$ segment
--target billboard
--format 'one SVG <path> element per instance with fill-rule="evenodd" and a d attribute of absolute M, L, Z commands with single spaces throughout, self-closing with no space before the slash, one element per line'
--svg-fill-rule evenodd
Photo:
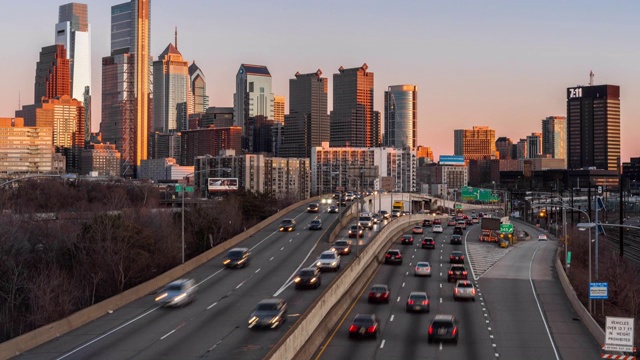
<path fill-rule="evenodd" d="M 448 155 L 440 155 L 439 160 L 439 164 L 442 165 L 465 165 L 465 163 L 464 156 Z"/>
<path fill-rule="evenodd" d="M 208 192 L 220 192 L 233 191 L 238 190 L 238 178 L 208 178 Z"/>

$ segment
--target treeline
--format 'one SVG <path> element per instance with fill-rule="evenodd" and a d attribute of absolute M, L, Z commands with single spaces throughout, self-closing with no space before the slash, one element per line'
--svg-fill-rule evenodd
<path fill-rule="evenodd" d="M 176 209 L 159 207 L 160 192 L 151 184 L 72 182 L 55 179 L 22 181 L 9 188 L 0 188 L 0 209 L 4 212 L 0 219 L 0 319 L 0 342 L 60 319 L 148 280 L 180 264 L 182 256 L 181 245 L 181 212 Z M 234 236 L 298 199 L 277 200 L 266 194 L 255 194 L 241 191 L 202 205 L 188 207 L 185 212 L 185 257 L 189 259 Z M 83 212 L 81 220 L 42 220 L 34 215 L 48 212 Z"/>

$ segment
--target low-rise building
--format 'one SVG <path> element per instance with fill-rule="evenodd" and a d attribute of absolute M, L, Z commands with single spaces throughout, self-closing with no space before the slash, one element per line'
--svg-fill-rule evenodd
<path fill-rule="evenodd" d="M 121 155 L 114 144 L 105 143 L 107 144 L 89 144 L 87 148 L 82 150 L 81 161 L 81 174 L 86 175 L 91 173 L 97 176 L 120 176 Z"/>
<path fill-rule="evenodd" d="M 52 127 L 24 126 L 24 118 L 15 117 L 13 118 L 0 118 L 0 177 L 7 178 L 24 174 L 44 174 L 53 173 L 53 157 L 54 153 Z"/>

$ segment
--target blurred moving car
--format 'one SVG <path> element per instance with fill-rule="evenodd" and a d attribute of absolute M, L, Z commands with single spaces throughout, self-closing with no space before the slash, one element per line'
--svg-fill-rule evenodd
<path fill-rule="evenodd" d="M 317 268 L 310 267 L 312 268 L 304 268 L 300 270 L 298 274 L 294 279 L 295 289 L 309 288 L 318 288 L 321 284 L 320 270 Z"/>
<path fill-rule="evenodd" d="M 339 210 L 338 206 L 334 205 L 330 205 L 328 211 L 328 213 L 338 213 L 339 211 Z"/>
<path fill-rule="evenodd" d="M 366 213 L 361 213 L 358 219 L 358 224 L 364 228 L 367 229 L 372 229 L 373 227 L 373 219 L 370 214 Z"/>
<path fill-rule="evenodd" d="M 388 249 L 385 255 L 385 264 L 402 264 L 402 256 L 400 251 L 396 249 Z"/>
<path fill-rule="evenodd" d="M 443 231 L 443 229 L 441 225 L 434 225 L 432 228 L 432 232 L 435 233 L 442 233 Z"/>
<path fill-rule="evenodd" d="M 474 224 L 472 220 L 473 219 L 466 219 L 465 222 L 466 225 L 472 225 Z"/>
<path fill-rule="evenodd" d="M 463 229 L 462 227 L 458 226 L 456 226 L 453 230 L 453 234 L 457 235 L 461 235 L 460 236 L 464 234 Z"/>
<path fill-rule="evenodd" d="M 423 234 L 423 230 L 422 226 L 414 226 L 412 229 L 412 233 L 415 234 Z"/>
<path fill-rule="evenodd" d="M 249 265 L 250 261 L 250 254 L 248 248 L 233 248 L 228 251 L 223 263 L 227 268 L 236 268 L 245 267 Z"/>
<path fill-rule="evenodd" d="M 428 342 L 431 343 L 435 341 L 450 341 L 457 344 L 459 332 L 457 324 L 457 319 L 452 315 L 448 315 L 440 314 L 435 316 L 430 325 L 428 331 Z"/>
<path fill-rule="evenodd" d="M 414 243 L 414 239 L 412 235 L 403 235 L 401 238 L 401 244 L 406 245 L 413 245 Z"/>
<path fill-rule="evenodd" d="M 447 226 L 456 226 L 456 221 L 452 219 L 447 222 Z"/>
<path fill-rule="evenodd" d="M 290 232 L 295 230 L 296 223 L 294 219 L 283 219 L 280 224 L 279 229 L 279 231 L 284 232 Z"/>
<path fill-rule="evenodd" d="M 393 209 L 391 213 L 391 217 L 394 218 L 396 218 L 402 216 L 402 211 L 397 209 Z"/>
<path fill-rule="evenodd" d="M 459 220 L 458 222 L 457 220 L 456 227 L 460 227 L 464 230 L 466 230 L 466 224 L 465 220 Z"/>
<path fill-rule="evenodd" d="M 538 236 L 538 240 L 541 241 L 547 241 L 547 236 L 544 234 L 539 234 Z"/>
<path fill-rule="evenodd" d="M 340 256 L 333 250 L 329 250 L 321 253 L 319 257 L 316 262 L 316 267 L 321 270 L 325 270 L 325 269 L 329 270 L 338 271 L 340 267 Z"/>
<path fill-rule="evenodd" d="M 307 208 L 307 212 L 310 213 L 318 213 L 320 208 L 319 204 L 317 203 L 310 203 Z"/>
<path fill-rule="evenodd" d="M 422 225 L 424 227 L 431 227 L 432 225 L 432 223 L 430 219 L 424 219 Z"/>
<path fill-rule="evenodd" d="M 381 214 L 375 213 L 371 215 L 373 216 L 372 217 L 374 224 L 382 222 L 384 219 Z"/>
<path fill-rule="evenodd" d="M 352 238 L 363 237 L 364 230 L 363 227 L 358 224 L 351 226 L 348 233 L 349 238 Z"/>
<path fill-rule="evenodd" d="M 351 252 L 351 241 L 346 239 L 341 239 L 335 241 L 332 247 L 339 255 L 349 255 Z"/>
<path fill-rule="evenodd" d="M 157 303 L 164 307 L 173 307 L 182 306 L 192 302 L 195 297 L 196 288 L 195 280 L 191 279 L 179 279 L 168 284 L 159 294 L 155 299 L 156 303 Z"/>
<path fill-rule="evenodd" d="M 463 280 L 458 280 L 454 288 L 453 296 L 455 301 L 462 299 L 469 299 L 475 302 L 476 292 L 475 287 L 471 281 Z"/>
<path fill-rule="evenodd" d="M 310 229 L 308 230 L 321 230 L 322 228 L 322 221 L 319 219 L 313 219 L 310 223 L 308 228 Z"/>
<path fill-rule="evenodd" d="M 251 328 L 263 327 L 274 328 L 278 327 L 287 320 L 287 304 L 285 300 L 277 298 L 271 298 L 262 300 L 257 304 L 256 308 L 252 313 L 248 322 L 248 327 Z"/>
<path fill-rule="evenodd" d="M 386 219 L 390 219 L 391 217 L 391 215 L 388 211 L 384 210 L 380 210 L 379 214 L 384 218 Z"/>
<path fill-rule="evenodd" d="M 380 330 L 379 327 L 379 322 L 377 316 L 374 314 L 357 314 L 354 319 L 349 329 L 349 337 L 368 337 L 377 338 Z"/>
<path fill-rule="evenodd" d="M 462 236 L 459 234 L 453 234 L 450 239 L 450 244 L 455 245 L 461 245 L 462 243 Z"/>
<path fill-rule="evenodd" d="M 437 218 L 433 220 L 432 225 L 441 225 L 441 219 Z"/>
<path fill-rule="evenodd" d="M 452 264 L 449 269 L 448 272 L 448 282 L 452 282 L 458 280 L 467 280 L 468 274 L 466 269 L 464 265 L 460 264 Z"/>
<path fill-rule="evenodd" d="M 414 269 L 414 276 L 431 276 L 431 267 L 429 263 L 430 262 L 423 261 L 419 261 L 416 265 Z"/>
<path fill-rule="evenodd" d="M 453 264 L 464 264 L 464 254 L 461 252 L 463 251 L 452 251 L 450 255 L 450 260 L 449 262 Z"/>
<path fill-rule="evenodd" d="M 411 292 L 407 299 L 406 308 L 406 312 L 430 312 L 430 303 L 426 292 Z"/>
<path fill-rule="evenodd" d="M 385 284 L 374 284 L 371 289 L 368 295 L 368 303 L 389 303 L 389 299 L 390 293 L 388 286 Z"/>
<path fill-rule="evenodd" d="M 433 238 L 429 237 L 425 237 L 422 241 L 422 249 L 435 249 L 435 242 Z"/>

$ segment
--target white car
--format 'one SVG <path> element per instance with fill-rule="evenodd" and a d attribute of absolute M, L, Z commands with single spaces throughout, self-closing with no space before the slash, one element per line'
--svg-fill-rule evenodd
<path fill-rule="evenodd" d="M 158 295 L 155 300 L 160 306 L 167 307 L 176 307 L 185 305 L 193 301 L 197 287 L 194 279 L 179 279 L 168 284 Z"/>
<path fill-rule="evenodd" d="M 330 270 L 337 271 L 340 267 L 340 257 L 335 250 L 329 250 L 321 253 L 320 257 L 316 260 L 316 267 L 321 270 Z"/>
<path fill-rule="evenodd" d="M 415 267 L 414 270 L 414 276 L 431 276 L 431 267 L 429 263 L 427 262 L 418 262 Z"/>
<path fill-rule="evenodd" d="M 539 234 L 538 236 L 538 240 L 541 241 L 545 241 L 547 240 L 547 236 L 544 234 Z"/>
<path fill-rule="evenodd" d="M 432 230 L 433 233 L 443 233 L 443 229 L 441 225 L 433 225 Z"/>

